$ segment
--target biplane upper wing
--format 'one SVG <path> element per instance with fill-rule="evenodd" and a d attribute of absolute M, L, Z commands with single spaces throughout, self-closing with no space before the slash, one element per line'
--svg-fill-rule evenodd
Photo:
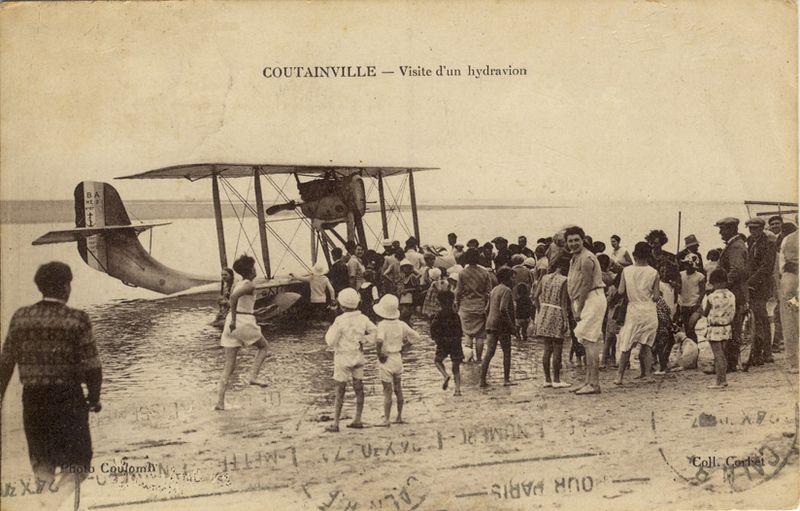
<path fill-rule="evenodd" d="M 195 181 L 217 175 L 230 178 L 241 177 L 252 177 L 255 171 L 259 170 L 261 174 L 293 174 L 313 176 L 320 176 L 332 171 L 342 176 L 356 174 L 372 177 L 389 177 L 411 171 L 416 172 L 426 170 L 437 170 L 437 168 L 429 167 L 358 166 L 306 165 L 256 164 L 203 163 L 197 164 L 177 165 L 126 176 L 117 177 L 116 179 L 186 179 L 190 181 Z"/>
<path fill-rule="evenodd" d="M 39 245 L 59 243 L 74 242 L 99 234 L 103 234 L 115 231 L 134 231 L 137 235 L 146 230 L 158 226 L 169 225 L 169 221 L 165 223 L 127 225 L 96 227 L 87 227 L 65 230 L 53 231 L 49 232 L 33 241 L 31 245 Z"/>

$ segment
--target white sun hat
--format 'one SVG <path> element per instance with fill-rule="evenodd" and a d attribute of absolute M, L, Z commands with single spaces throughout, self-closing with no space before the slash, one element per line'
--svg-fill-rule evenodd
<path fill-rule="evenodd" d="M 355 309 L 359 306 L 360 298 L 358 292 L 354 289 L 348 287 L 339 292 L 338 301 L 342 307 L 350 309 Z"/>
<path fill-rule="evenodd" d="M 385 319 L 398 319 L 400 315 L 399 308 L 399 301 L 397 297 L 391 294 L 388 294 L 383 296 L 377 304 L 373 306 L 373 310 L 381 317 Z"/>

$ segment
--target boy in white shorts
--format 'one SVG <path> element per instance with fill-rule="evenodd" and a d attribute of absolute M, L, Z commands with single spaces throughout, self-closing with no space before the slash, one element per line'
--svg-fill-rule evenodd
<path fill-rule="evenodd" d="M 400 320 L 399 299 L 395 296 L 387 293 L 373 308 L 376 314 L 382 318 L 377 327 L 376 341 L 377 345 L 376 352 L 379 360 L 378 373 L 383 386 L 384 398 L 384 421 L 382 426 L 389 426 L 392 403 L 392 390 L 397 395 L 397 415 L 395 423 L 400 424 L 404 422 L 402 418 L 402 410 L 404 402 L 402 391 L 401 380 L 403 365 L 401 351 L 405 342 L 418 341 L 421 337 L 408 324 Z"/>
<path fill-rule="evenodd" d="M 329 432 L 338 432 L 343 400 L 347 382 L 352 380 L 356 398 L 356 412 L 354 421 L 346 427 L 358 429 L 364 428 L 361 419 L 364 401 L 363 379 L 364 367 L 366 361 L 363 352 L 364 344 L 374 342 L 377 328 L 369 319 L 358 310 L 360 299 L 357 290 L 347 287 L 338 294 L 338 301 L 343 311 L 329 328 L 325 337 L 326 344 L 334 350 L 334 378 L 336 385 L 334 424 L 325 429 Z"/>

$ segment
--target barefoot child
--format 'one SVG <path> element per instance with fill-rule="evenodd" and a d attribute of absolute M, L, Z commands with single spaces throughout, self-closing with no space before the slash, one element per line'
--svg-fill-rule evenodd
<path fill-rule="evenodd" d="M 708 327 L 706 331 L 706 337 L 712 349 L 715 363 L 716 383 L 707 387 L 710 389 L 721 389 L 727 387 L 726 377 L 727 363 L 725 355 L 726 345 L 732 338 L 732 324 L 736 308 L 735 297 L 731 291 L 727 289 L 727 274 L 723 269 L 717 268 L 709 275 L 710 293 L 703 298 L 702 305 L 703 314 L 707 317 Z"/>
<path fill-rule="evenodd" d="M 403 423 L 402 412 L 404 401 L 401 380 L 403 367 L 401 351 L 406 343 L 419 341 L 419 334 L 412 329 L 407 323 L 399 320 L 400 316 L 399 299 L 393 295 L 384 295 L 374 307 L 374 311 L 379 317 L 383 318 L 377 326 L 376 343 L 377 343 L 376 352 L 379 360 L 378 373 L 383 386 L 384 398 L 384 419 L 383 426 L 389 426 L 392 403 L 392 390 L 397 395 L 397 415 L 395 423 Z"/>
<path fill-rule="evenodd" d="M 273 307 L 266 307 L 254 311 L 256 289 L 252 281 L 256 277 L 255 264 L 255 259 L 246 255 L 242 255 L 233 263 L 233 270 L 244 278 L 238 283 L 230 296 L 230 304 L 220 341 L 225 353 L 225 363 L 219 385 L 218 394 L 218 401 L 214 410 L 225 410 L 224 399 L 228 382 L 235 369 L 238 352 L 242 346 L 255 346 L 259 350 L 257 354 L 248 380 L 249 384 L 265 387 L 267 385 L 256 381 L 260 369 L 267 355 L 267 344 L 259 326 L 257 325 L 255 316 L 269 311 Z"/>
<path fill-rule="evenodd" d="M 508 268 L 501 268 L 497 273 L 498 285 L 493 288 L 490 294 L 486 324 L 488 350 L 482 362 L 479 387 L 488 387 L 487 376 L 488 368 L 499 343 L 503 352 L 503 359 L 504 387 L 512 384 L 510 379 L 511 357 L 511 335 L 515 328 L 512 293 L 510 286 L 512 281 L 513 271 Z"/>
<path fill-rule="evenodd" d="M 526 283 L 521 282 L 515 285 L 515 295 L 514 299 L 516 335 L 517 341 L 527 341 L 527 330 L 531 319 L 532 305 L 529 288 Z"/>
<path fill-rule="evenodd" d="M 364 344 L 374 342 L 376 333 L 376 326 L 358 310 L 359 300 L 358 292 L 351 288 L 345 288 L 338 294 L 338 301 L 343 311 L 329 328 L 325 336 L 326 344 L 333 349 L 334 378 L 336 385 L 334 424 L 325 429 L 329 432 L 338 432 L 344 396 L 347 382 L 352 379 L 354 389 L 356 396 L 356 412 L 354 420 L 348 427 L 358 429 L 364 428 L 361 419 L 364 401 L 363 378 L 365 359 L 363 353 Z"/>
<path fill-rule="evenodd" d="M 562 258 L 552 268 L 550 272 L 540 278 L 534 291 L 534 302 L 537 310 L 534 323 L 534 335 L 543 340 L 544 346 L 542 361 L 545 377 L 543 387 L 566 388 L 572 384 L 560 381 L 560 374 L 564 339 L 569 336 L 569 300 L 567 290 L 567 278 L 565 274 L 569 271 L 569 259 Z M 552 381 L 551 378 L 551 358 L 552 360 Z"/>
<path fill-rule="evenodd" d="M 434 315 L 430 327 L 430 335 L 436 344 L 435 365 L 444 378 L 442 389 L 447 390 L 450 379 L 443 362 L 449 355 L 451 360 L 455 389 L 454 396 L 461 396 L 461 388 L 460 365 L 464 359 L 461 343 L 462 332 L 460 318 L 453 308 L 454 294 L 448 290 L 443 290 L 437 294 L 440 310 Z"/>

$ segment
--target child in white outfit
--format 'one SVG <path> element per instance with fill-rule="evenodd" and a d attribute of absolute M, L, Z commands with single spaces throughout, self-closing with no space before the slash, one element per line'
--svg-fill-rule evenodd
<path fill-rule="evenodd" d="M 363 379 L 365 360 L 363 352 L 364 344 L 374 342 L 377 327 L 364 315 L 358 310 L 359 296 L 355 289 L 347 288 L 338 293 L 338 301 L 344 312 L 338 316 L 325 335 L 326 344 L 334 350 L 334 378 L 336 385 L 335 408 L 334 424 L 325 430 L 329 432 L 338 432 L 341 412 L 347 382 L 352 380 L 356 398 L 356 414 L 352 423 L 347 427 L 358 429 L 364 428 L 361 419 L 364 401 Z"/>
<path fill-rule="evenodd" d="M 402 412 L 404 400 L 402 392 L 401 379 L 403 368 L 401 351 L 405 343 L 419 340 L 421 336 L 406 323 L 400 320 L 399 300 L 395 295 L 386 294 L 374 307 L 374 312 L 384 319 L 378 323 L 376 339 L 377 347 L 376 351 L 379 360 L 378 373 L 383 386 L 384 398 L 384 419 L 383 426 L 389 426 L 389 421 L 392 404 L 392 393 L 393 389 L 397 399 L 397 416 L 395 423 L 403 423 Z"/>

